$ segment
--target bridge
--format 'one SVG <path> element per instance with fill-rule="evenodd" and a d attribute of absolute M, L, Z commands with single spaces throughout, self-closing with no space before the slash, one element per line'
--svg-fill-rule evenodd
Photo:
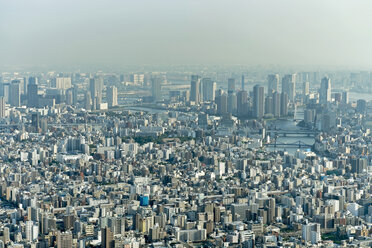
<path fill-rule="evenodd" d="M 268 131 L 267 129 L 267 134 L 268 134 L 273 137 L 274 136 L 278 136 L 285 137 L 289 136 L 306 137 L 315 137 L 319 134 L 318 133 L 317 131 L 309 130 L 291 130 L 273 129 L 269 129 Z"/>
<path fill-rule="evenodd" d="M 270 143 L 265 145 L 266 147 L 283 148 L 310 148 L 313 146 L 308 144 L 307 144 L 299 140 L 300 141 L 298 141 L 291 143 L 282 143 L 278 142 Z"/>

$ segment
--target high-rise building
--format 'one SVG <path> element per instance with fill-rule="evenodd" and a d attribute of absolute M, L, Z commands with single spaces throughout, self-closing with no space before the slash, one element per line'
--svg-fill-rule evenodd
<path fill-rule="evenodd" d="M 268 95 L 271 96 L 274 92 L 278 92 L 279 90 L 279 75 L 277 74 L 271 74 L 267 76 L 268 86 Z"/>
<path fill-rule="evenodd" d="M 57 248 L 71 248 L 73 243 L 72 237 L 72 233 L 69 231 L 65 232 L 58 232 L 57 239 Z"/>
<path fill-rule="evenodd" d="M 20 105 L 20 81 L 18 80 L 13 80 L 11 83 L 10 88 L 10 92 L 9 97 L 10 105 L 15 107 L 19 107 Z"/>
<path fill-rule="evenodd" d="M 217 87 L 215 82 L 210 78 L 204 78 L 203 77 L 202 82 L 203 101 L 212 102 L 215 100 L 215 94 Z"/>
<path fill-rule="evenodd" d="M 253 89 L 253 117 L 258 118 L 262 118 L 264 114 L 264 87 L 263 87 L 259 85 L 255 85 Z"/>
<path fill-rule="evenodd" d="M 304 81 L 306 82 L 303 82 L 303 95 L 305 96 L 309 94 L 310 92 L 310 83 L 308 81 Z"/>
<path fill-rule="evenodd" d="M 233 78 L 229 78 L 228 81 L 228 94 L 231 94 L 235 92 L 235 79 Z"/>
<path fill-rule="evenodd" d="M 200 81 L 199 76 L 195 75 L 192 75 L 191 78 L 191 84 L 190 97 L 190 101 L 192 101 L 196 104 L 199 104 L 200 102 Z"/>
<path fill-rule="evenodd" d="M 228 98 L 226 93 L 225 93 L 216 97 L 217 109 L 217 111 L 219 115 L 223 115 L 228 113 Z"/>
<path fill-rule="evenodd" d="M 329 78 L 327 77 L 323 77 L 321 81 L 321 87 L 319 93 L 319 100 L 321 104 L 324 104 L 331 101 L 331 82 Z"/>
<path fill-rule="evenodd" d="M 6 104 L 5 99 L 3 96 L 0 96 L 0 118 L 5 118 L 6 105 L 4 104 Z"/>
<path fill-rule="evenodd" d="M 162 89 L 162 79 L 160 78 L 154 77 L 156 78 L 151 78 L 151 89 L 152 97 L 154 101 L 158 101 L 162 100 L 161 87 Z"/>
<path fill-rule="evenodd" d="M 78 91 L 79 87 L 76 85 L 74 85 L 73 90 L 73 105 L 76 106 L 78 105 Z"/>
<path fill-rule="evenodd" d="M 65 95 L 66 99 L 66 104 L 69 105 L 73 105 L 73 89 L 71 88 L 67 90 L 66 91 Z"/>
<path fill-rule="evenodd" d="M 90 92 L 92 100 L 92 106 L 94 109 L 98 109 L 102 101 L 102 94 L 104 85 L 102 77 L 96 77 L 90 79 Z"/>
<path fill-rule="evenodd" d="M 286 93 L 288 97 L 289 101 L 294 102 L 296 93 L 296 74 L 288 74 L 284 76 L 282 80 L 282 92 Z"/>
<path fill-rule="evenodd" d="M 283 116 L 288 116 L 288 97 L 287 93 L 283 92 L 281 93 L 280 106 L 280 115 Z"/>
<path fill-rule="evenodd" d="M 56 88 L 59 89 L 66 89 L 64 90 L 71 88 L 72 84 L 71 81 L 71 77 L 58 77 L 54 80 L 56 80 Z"/>
<path fill-rule="evenodd" d="M 101 230 L 101 247 L 104 248 L 114 248 L 114 245 L 113 234 L 109 227 L 108 229 L 107 227 L 102 229 Z"/>
<path fill-rule="evenodd" d="M 31 77 L 27 80 L 29 81 L 27 87 L 27 106 L 33 108 L 37 108 L 38 106 L 39 97 L 38 94 L 38 79 L 35 77 Z"/>
<path fill-rule="evenodd" d="M 367 104 L 366 100 L 363 99 L 359 99 L 358 101 L 357 99 L 357 103 L 356 110 L 358 113 L 365 114 L 367 106 Z"/>
<path fill-rule="evenodd" d="M 117 88 L 114 86 L 110 86 L 107 90 L 107 97 L 108 107 L 111 108 L 118 105 L 117 96 Z"/>
<path fill-rule="evenodd" d="M 85 96 L 84 102 L 84 106 L 87 111 L 93 110 L 92 109 L 92 102 L 91 93 L 88 91 Z"/>
<path fill-rule="evenodd" d="M 281 94 L 279 92 L 275 92 L 273 93 L 273 97 L 272 101 L 273 105 L 272 109 L 274 117 L 280 117 L 281 109 Z"/>
<path fill-rule="evenodd" d="M 347 104 L 349 103 L 349 93 L 346 91 L 345 90 L 342 94 L 342 103 Z"/>
<path fill-rule="evenodd" d="M 265 114 L 273 114 L 273 98 L 271 96 L 267 96 L 265 99 Z"/>
<path fill-rule="evenodd" d="M 248 95 L 246 91 L 239 91 L 237 95 L 237 112 L 239 116 L 243 116 L 247 115 L 248 111 Z"/>
<path fill-rule="evenodd" d="M 0 75 L 0 96 L 4 96 L 4 84 L 3 79 Z"/>
<path fill-rule="evenodd" d="M 244 91 L 245 89 L 245 81 L 244 74 L 242 74 L 241 83 L 241 91 Z"/>
<path fill-rule="evenodd" d="M 302 237 L 306 242 L 310 242 L 313 244 L 315 244 L 321 240 L 320 231 L 320 224 L 316 223 L 307 223 L 309 224 L 304 224 L 302 227 Z"/>
<path fill-rule="evenodd" d="M 228 113 L 235 114 L 237 110 L 237 97 L 235 93 L 231 93 L 229 94 L 228 95 Z"/>

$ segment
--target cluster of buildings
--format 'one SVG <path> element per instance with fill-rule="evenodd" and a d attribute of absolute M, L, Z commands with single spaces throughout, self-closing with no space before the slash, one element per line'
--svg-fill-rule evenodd
<path fill-rule="evenodd" d="M 296 79 L 294 73 L 283 76 L 280 88 L 280 75 L 270 74 L 263 84 L 254 84 L 250 93 L 243 76 L 241 89 L 235 89 L 235 78 L 227 79 L 227 87 L 220 87 L 210 78 L 191 77 L 191 84 L 185 90 L 169 89 L 169 99 L 164 99 L 164 81 L 161 76 L 150 78 L 138 76 L 129 77 L 130 84 L 120 79 L 116 85 L 102 75 L 82 75 L 71 77 L 53 74 L 47 77 L 32 76 L 22 80 L 14 76 L 2 81 L 0 139 L 0 247 L 22 248 L 73 247 L 135 248 L 142 247 L 367 247 L 372 245 L 371 155 L 370 106 L 365 100 L 349 101 L 347 92 L 333 92 L 329 77 L 323 77 L 317 89 L 305 80 L 302 90 L 296 90 Z M 294 113 L 302 110 L 304 115 L 298 125 L 316 134 L 312 149 L 301 149 L 291 152 L 281 149 L 265 149 L 271 144 L 270 129 L 277 118 L 284 118 L 293 123 L 289 109 Z M 120 105 L 118 96 L 122 87 L 146 87 L 147 91 L 132 107 Z M 138 105 L 144 99 L 150 100 L 151 104 Z"/>

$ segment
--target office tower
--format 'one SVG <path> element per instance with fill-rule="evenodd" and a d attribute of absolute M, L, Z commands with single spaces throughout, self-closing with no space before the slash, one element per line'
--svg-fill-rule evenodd
<path fill-rule="evenodd" d="M 65 94 L 66 99 L 64 100 L 66 100 L 66 104 L 69 105 L 73 105 L 73 89 L 71 88 L 67 90 Z"/>
<path fill-rule="evenodd" d="M 2 96 L 0 96 L 0 118 L 5 118 L 6 104 L 5 106 L 6 102 L 5 104 L 5 98 Z"/>
<path fill-rule="evenodd" d="M 73 243 L 72 241 L 73 241 L 72 233 L 69 231 L 65 232 L 58 232 L 57 239 L 57 248 L 71 248 Z"/>
<path fill-rule="evenodd" d="M 118 105 L 117 96 L 117 88 L 114 86 L 110 86 L 107 90 L 107 97 L 108 107 L 111 108 Z"/>
<path fill-rule="evenodd" d="M 351 162 L 351 171 L 352 173 L 356 173 L 360 174 L 366 172 L 367 172 L 368 164 L 368 162 L 366 158 L 352 158 L 350 162 Z"/>
<path fill-rule="evenodd" d="M 303 95 L 305 96 L 309 94 L 310 92 L 310 83 L 308 81 L 304 81 L 306 82 L 303 82 Z"/>
<path fill-rule="evenodd" d="M 271 74 L 267 76 L 268 86 L 268 95 L 271 96 L 274 92 L 278 92 L 279 90 L 279 75 L 277 74 Z"/>
<path fill-rule="evenodd" d="M 88 91 L 85 96 L 84 102 L 84 106 L 87 111 L 93 110 L 92 109 L 92 102 L 91 93 Z"/>
<path fill-rule="evenodd" d="M 319 93 L 319 100 L 321 104 L 324 104 L 331 101 L 331 82 L 329 78 L 327 77 L 323 77 L 321 81 L 321 87 Z"/>
<path fill-rule="evenodd" d="M 4 95 L 3 95 L 5 99 L 5 101 L 6 103 L 10 103 L 9 99 L 10 91 L 10 84 L 8 83 L 4 83 L 3 85 Z"/>
<path fill-rule="evenodd" d="M 99 107 L 102 101 L 102 94 L 104 85 L 102 77 L 96 77 L 90 79 L 90 94 L 92 101 L 92 108 L 95 109 L 99 109 Z"/>
<path fill-rule="evenodd" d="M 33 108 L 37 108 L 38 106 L 38 102 L 39 98 L 38 93 L 38 79 L 35 77 L 31 77 L 28 79 L 27 92 L 27 106 Z"/>
<path fill-rule="evenodd" d="M 283 92 L 281 93 L 280 106 L 280 115 L 283 116 L 287 116 L 288 114 L 288 102 L 289 102 L 287 93 Z"/>
<path fill-rule="evenodd" d="M 253 89 L 253 117 L 256 118 L 262 118 L 264 114 L 264 87 L 257 85 L 255 85 Z"/>
<path fill-rule="evenodd" d="M 342 103 L 347 104 L 349 103 L 349 93 L 346 91 L 345 90 L 342 94 Z"/>
<path fill-rule="evenodd" d="M 190 101 L 192 101 L 196 104 L 199 104 L 200 100 L 200 81 L 199 76 L 195 75 L 192 75 L 191 78 L 191 84 L 190 97 Z"/>
<path fill-rule="evenodd" d="M 107 227 L 102 229 L 101 230 L 101 247 L 104 248 L 114 248 L 114 245 L 113 234 L 109 227 L 108 229 Z"/>
<path fill-rule="evenodd" d="M 241 91 L 244 91 L 245 89 L 245 81 L 244 74 L 242 74 L 241 83 Z"/>
<path fill-rule="evenodd" d="M 295 89 L 296 81 L 296 74 L 288 74 L 284 76 L 282 80 L 282 92 L 286 93 L 288 97 L 289 101 L 294 102 L 296 93 L 296 87 Z"/>
<path fill-rule="evenodd" d="M 56 80 L 56 88 L 59 89 L 66 89 L 64 90 L 71 88 L 72 84 L 71 81 L 71 77 L 58 77 L 54 80 Z"/>
<path fill-rule="evenodd" d="M 305 109 L 304 112 L 304 122 L 308 124 L 309 123 L 313 123 L 314 121 L 316 112 L 315 109 Z"/>
<path fill-rule="evenodd" d="M 161 88 L 162 86 L 162 79 L 160 78 L 151 78 L 151 87 L 152 97 L 155 102 L 158 101 L 162 100 Z"/>
<path fill-rule="evenodd" d="M 229 78 L 228 81 L 228 94 L 231 94 L 235 92 L 235 79 L 233 78 Z"/>
<path fill-rule="evenodd" d="M 76 84 L 73 88 L 73 105 L 76 106 L 78 105 L 78 89 L 79 89 L 77 85 Z"/>
<path fill-rule="evenodd" d="M 265 114 L 273 114 L 273 98 L 271 96 L 267 96 L 265 99 Z"/>
<path fill-rule="evenodd" d="M 320 231 L 320 224 L 316 223 L 307 223 L 309 224 L 304 224 L 302 227 L 302 237 L 306 242 L 310 242 L 313 244 L 315 244 L 321 240 Z"/>
<path fill-rule="evenodd" d="M 358 99 L 360 100 L 357 100 L 357 104 L 356 111 L 359 113 L 364 114 L 366 113 L 366 109 L 367 105 L 366 100 L 362 99 Z"/>
<path fill-rule="evenodd" d="M 10 105 L 14 107 L 19 107 L 20 105 L 20 81 L 18 80 L 13 80 L 11 83 L 10 88 L 10 92 L 9 97 Z"/>
<path fill-rule="evenodd" d="M 32 126 L 37 133 L 40 127 L 40 114 L 38 113 L 33 113 L 31 117 L 32 121 L 31 119 L 32 123 Z"/>
<path fill-rule="evenodd" d="M 4 96 L 4 84 L 3 79 L 0 75 L 0 96 Z"/>
<path fill-rule="evenodd" d="M 228 110 L 227 106 L 228 104 L 227 94 L 220 92 L 220 93 L 216 98 L 217 108 L 217 112 L 220 116 L 221 115 L 227 114 Z"/>
<path fill-rule="evenodd" d="M 272 102 L 273 106 L 272 109 L 274 117 L 280 117 L 281 107 L 281 94 L 278 92 L 274 92 L 273 95 Z"/>
<path fill-rule="evenodd" d="M 243 116 L 247 115 L 248 111 L 248 95 L 246 91 L 239 91 L 237 95 L 237 112 L 239 116 Z"/>
<path fill-rule="evenodd" d="M 216 83 L 211 80 L 211 78 L 204 78 L 203 77 L 202 82 L 203 101 L 212 102 L 215 100 L 215 94 L 217 87 Z"/>
<path fill-rule="evenodd" d="M 229 94 L 228 95 L 228 113 L 235 114 L 237 110 L 237 97 L 235 93 L 231 93 Z"/>

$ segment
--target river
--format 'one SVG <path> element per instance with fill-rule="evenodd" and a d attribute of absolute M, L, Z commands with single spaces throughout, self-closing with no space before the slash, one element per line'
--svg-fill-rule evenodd
<path fill-rule="evenodd" d="M 298 122 L 299 121 L 294 121 L 294 119 L 298 119 L 302 120 L 303 118 L 303 109 L 299 108 L 296 112 L 295 118 L 293 119 L 281 119 L 275 120 L 268 122 L 268 125 L 271 125 L 276 126 L 277 129 L 288 130 L 294 131 L 295 130 L 303 130 L 303 128 L 297 126 Z M 285 137 L 278 137 L 277 139 L 277 143 L 284 143 L 288 144 L 293 143 L 300 141 L 308 145 L 313 145 L 315 141 L 316 140 L 312 137 L 294 136 L 289 136 Z M 306 151 L 310 149 L 308 148 L 292 148 L 268 147 L 267 150 L 274 151 L 286 151 L 291 154 L 294 154 L 298 149 Z"/>

